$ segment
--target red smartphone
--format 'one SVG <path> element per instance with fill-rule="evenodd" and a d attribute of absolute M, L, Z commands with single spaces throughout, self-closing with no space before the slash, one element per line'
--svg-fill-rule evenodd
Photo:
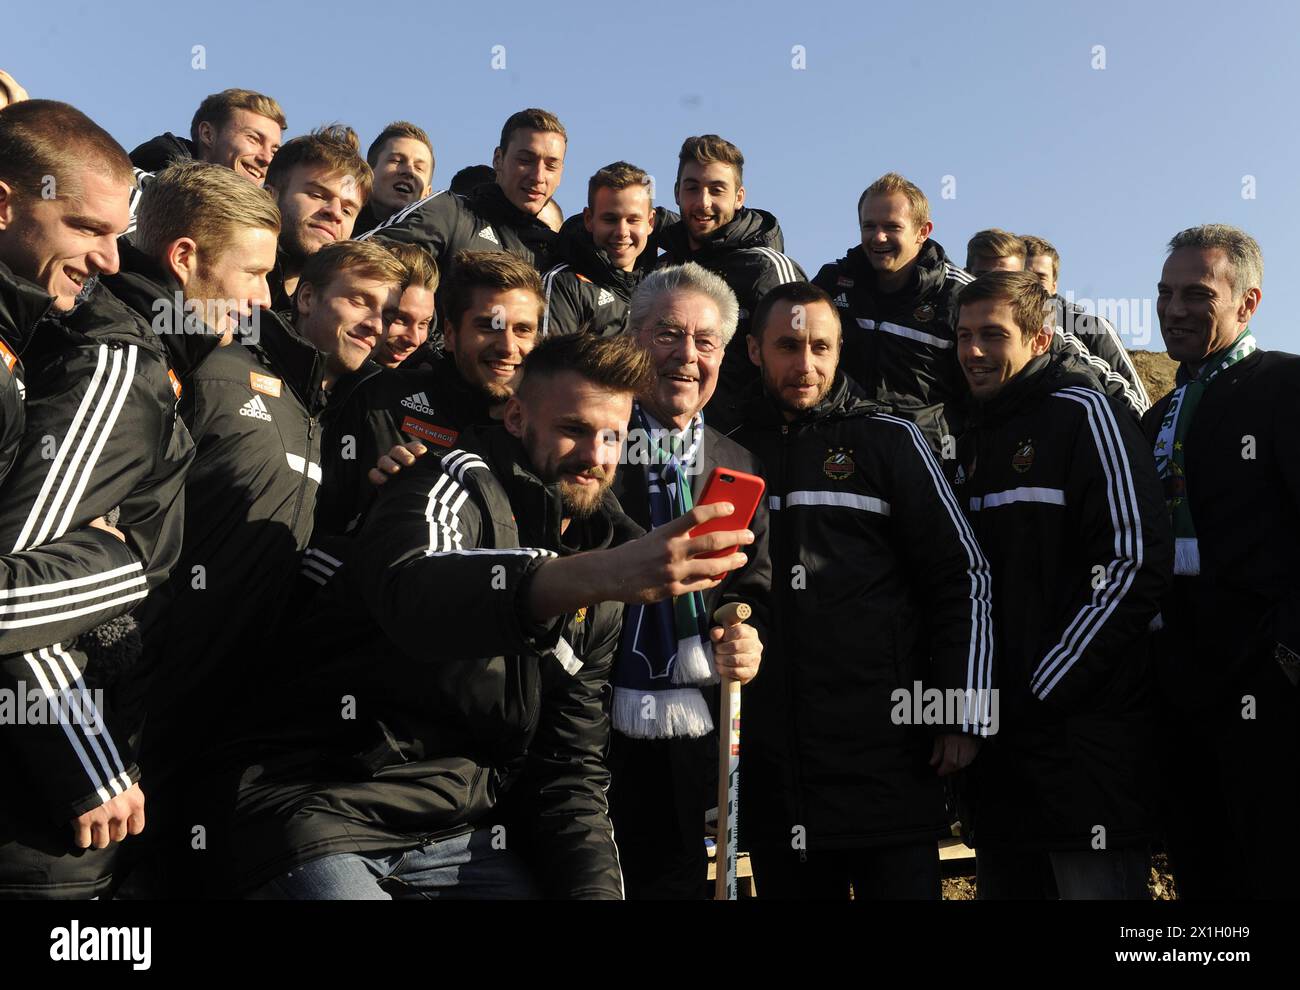
<path fill-rule="evenodd" d="M 748 528 L 753 518 L 765 490 L 765 483 L 762 478 L 731 469 L 717 467 L 711 472 L 697 506 L 718 502 L 730 502 L 736 510 L 730 515 L 718 518 L 702 524 L 691 530 L 689 536 L 694 537 L 715 532 L 726 532 Z M 698 555 L 702 558 L 718 558 L 728 556 L 737 551 L 738 545 L 730 548 Z"/>

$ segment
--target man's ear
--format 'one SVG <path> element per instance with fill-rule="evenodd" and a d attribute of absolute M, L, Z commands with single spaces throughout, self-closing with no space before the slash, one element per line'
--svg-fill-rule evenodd
<path fill-rule="evenodd" d="M 761 367 L 761 342 L 751 333 L 747 333 L 746 338 L 746 343 L 748 355 L 752 364 Z"/>
<path fill-rule="evenodd" d="M 1031 353 L 1036 357 L 1046 353 L 1049 349 L 1055 332 L 1045 324 L 1039 330 L 1037 334 L 1031 339 Z"/>
<path fill-rule="evenodd" d="M 196 273 L 198 265 L 198 251 L 196 241 L 187 237 L 181 237 L 171 243 L 165 250 L 163 261 L 164 266 L 177 280 L 183 288 L 187 286 Z"/>
<path fill-rule="evenodd" d="M 743 208 L 746 197 L 746 191 L 742 184 L 737 190 L 736 199 L 736 206 L 737 210 Z"/>
<path fill-rule="evenodd" d="M 584 207 L 582 212 L 584 227 L 588 233 L 593 233 L 593 214 L 590 207 Z"/>
<path fill-rule="evenodd" d="M 1262 292 L 1258 287 L 1247 290 L 1238 308 L 1237 321 L 1242 326 L 1248 324 L 1256 311 L 1262 299 Z"/>
<path fill-rule="evenodd" d="M 919 228 L 918 227 L 919 238 L 918 243 L 921 244 L 930 237 L 934 226 L 932 221 L 928 221 Z"/>
<path fill-rule="evenodd" d="M 12 185 L 0 179 L 0 230 L 6 230 L 14 223 L 15 208 Z"/>
<path fill-rule="evenodd" d="M 496 171 L 498 180 L 500 178 L 500 174 L 504 158 L 502 150 L 500 147 L 494 149 L 492 160 L 492 168 Z"/>
<path fill-rule="evenodd" d="M 204 152 L 211 149 L 215 143 L 216 129 L 210 121 L 201 121 L 198 126 L 196 143 L 200 152 Z M 202 153 L 195 157 L 202 158 Z"/>
<path fill-rule="evenodd" d="M 517 395 L 512 395 L 507 401 L 503 420 L 506 430 L 518 439 L 523 437 L 523 412 L 522 405 Z"/>
<path fill-rule="evenodd" d="M 294 296 L 294 303 L 296 315 L 302 318 L 309 318 L 314 302 L 314 287 L 311 283 L 300 281 Z"/>

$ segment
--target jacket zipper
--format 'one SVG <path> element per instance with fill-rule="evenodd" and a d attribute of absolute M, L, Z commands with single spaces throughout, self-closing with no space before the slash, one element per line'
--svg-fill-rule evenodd
<path fill-rule="evenodd" d="M 296 532 L 301 508 L 309 478 L 311 464 L 312 442 L 314 433 L 315 419 L 309 416 L 307 424 L 307 429 L 302 476 L 299 484 L 291 519 L 290 532 Z"/>
<path fill-rule="evenodd" d="M 796 710 L 798 679 L 793 661 L 794 651 L 788 648 L 788 638 L 785 653 L 788 708 L 787 713 L 787 737 L 793 782 L 794 800 L 794 825 L 804 827 L 804 840 L 799 851 L 799 862 L 806 863 L 806 826 L 801 764 L 798 748 L 798 736 L 796 722 Z M 782 497 L 789 491 L 787 472 L 788 451 L 790 440 L 790 428 L 788 424 L 782 424 L 781 429 L 780 474 Z M 788 526 L 783 534 L 781 543 L 784 571 L 781 580 L 789 580 L 792 576 L 791 564 L 794 560 Z"/>

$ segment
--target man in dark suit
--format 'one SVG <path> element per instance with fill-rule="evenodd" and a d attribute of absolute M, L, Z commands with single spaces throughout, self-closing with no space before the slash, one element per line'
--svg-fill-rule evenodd
<path fill-rule="evenodd" d="M 760 631 L 766 628 L 771 573 L 767 550 L 767 508 L 761 504 L 752 524 L 755 537 L 748 564 L 706 592 L 627 609 L 614 673 L 613 722 L 609 759 L 612 778 L 609 799 L 628 899 L 683 899 L 703 896 L 707 867 L 702 827 L 707 809 L 712 807 L 717 731 L 714 724 L 719 678 L 747 683 L 757 672 L 762 650 Z M 738 303 L 724 280 L 694 263 L 660 269 L 647 276 L 630 299 L 629 331 L 651 355 L 655 371 L 651 385 L 637 398 L 614 490 L 627 515 L 649 530 L 688 511 L 699 499 L 714 467 L 759 474 L 758 462 L 749 452 L 704 423 L 702 411 L 714 393 L 722 358 L 738 322 Z M 718 626 L 710 618 L 718 607 L 741 600 L 755 609 L 749 624 Z"/>

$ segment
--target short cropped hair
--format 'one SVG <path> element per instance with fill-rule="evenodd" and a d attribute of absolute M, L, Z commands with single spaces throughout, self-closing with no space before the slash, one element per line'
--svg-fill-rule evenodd
<path fill-rule="evenodd" d="M 52 178 L 54 195 L 80 195 L 75 177 L 81 170 L 87 169 L 132 187 L 136 184 L 132 165 L 124 148 L 106 131 L 75 107 L 58 101 L 31 99 L 0 108 L 0 179 L 9 184 L 17 196 L 38 198 L 45 194 Z"/>
<path fill-rule="evenodd" d="M 588 334 L 551 335 L 540 341 L 524 359 L 522 379 L 516 395 L 522 400 L 562 372 L 573 372 L 600 388 L 619 394 L 635 394 L 645 391 L 652 380 L 653 363 L 649 353 L 626 335 L 604 337 Z"/>
<path fill-rule="evenodd" d="M 734 292 L 721 277 L 693 262 L 656 269 L 647 274 L 638 285 L 630 298 L 628 327 L 635 333 L 641 329 L 664 296 L 679 292 L 694 292 L 710 298 L 718 307 L 721 320 L 720 332 L 725 346 L 734 336 L 739 318 L 739 305 Z"/>
<path fill-rule="evenodd" d="M 430 173 L 432 174 L 436 166 L 436 160 L 431 142 L 426 132 L 415 124 L 407 121 L 396 121 L 387 125 L 372 142 L 367 152 L 366 159 L 373 170 L 377 165 L 380 153 L 387 142 L 397 138 L 407 138 L 421 142 L 428 148 L 430 156 Z"/>
<path fill-rule="evenodd" d="M 485 288 L 501 291 L 520 289 L 533 293 L 538 299 L 538 318 L 540 323 L 545 297 L 540 275 L 534 267 L 516 256 L 503 252 L 479 252 L 463 250 L 457 253 L 442 285 L 439 301 L 449 326 L 456 327 L 471 305 L 475 290 Z"/>
<path fill-rule="evenodd" d="M 1242 229 L 1226 224 L 1207 224 L 1186 229 L 1175 235 L 1168 244 L 1168 252 L 1183 248 L 1221 249 L 1226 253 L 1232 270 L 1232 285 L 1235 298 L 1241 298 L 1251 288 L 1262 289 L 1263 263 L 1262 252 L 1256 240 Z"/>
<path fill-rule="evenodd" d="M 991 228 L 977 232 L 969 241 L 967 248 L 967 268 L 971 267 L 977 259 L 992 259 L 1017 257 L 1027 260 L 1027 247 L 1023 239 L 1016 234 L 997 228 Z"/>
<path fill-rule="evenodd" d="M 135 244 L 148 255 L 158 260 L 168 245 L 183 237 L 193 238 L 201 251 L 216 253 L 235 232 L 251 228 L 268 229 L 278 236 L 281 226 L 280 212 L 272 195 L 223 166 L 182 158 L 155 175 L 144 191 L 138 208 Z"/>
<path fill-rule="evenodd" d="M 373 170 L 359 154 L 360 141 L 355 131 L 346 125 L 332 124 L 315 129 L 311 133 L 291 139 L 279 149 L 268 167 L 265 184 L 279 190 L 292 169 L 299 166 L 323 166 L 331 172 L 340 172 L 354 179 L 363 204 L 368 199 L 373 185 Z"/>
<path fill-rule="evenodd" d="M 440 280 L 440 275 L 436 261 L 424 248 L 414 244 L 398 242 L 387 242 L 384 246 L 403 266 L 405 274 L 401 287 L 403 291 L 410 287 L 423 288 L 436 293 Z"/>
<path fill-rule="evenodd" d="M 551 112 L 536 108 L 528 108 L 512 114 L 506 121 L 502 129 L 498 149 L 504 155 L 508 149 L 510 140 L 517 130 L 532 130 L 557 133 L 567 142 L 567 132 L 558 118 Z"/>
<path fill-rule="evenodd" d="M 683 169 L 688 162 L 694 162 L 702 166 L 720 162 L 731 166 L 735 171 L 737 188 L 743 185 L 744 156 L 738 147 L 716 134 L 707 134 L 698 136 L 688 137 L 683 143 L 679 152 L 679 161 L 676 178 L 676 182 L 680 182 Z"/>
<path fill-rule="evenodd" d="M 1026 250 L 1026 265 L 1031 257 L 1046 256 L 1051 260 L 1052 277 L 1055 281 L 1059 276 L 1060 255 L 1056 248 L 1046 239 L 1032 235 L 1020 235 L 1020 239 L 1024 243 Z"/>
<path fill-rule="evenodd" d="M 912 218 L 918 228 L 930 222 L 930 210 L 928 200 L 921 188 L 897 172 L 889 172 L 881 176 L 870 184 L 863 192 L 858 201 L 857 211 L 860 218 L 863 206 L 869 197 L 901 194 L 908 200 Z"/>
<path fill-rule="evenodd" d="M 381 242 L 348 240 L 326 245 L 308 258 L 300 277 L 300 284 L 310 284 L 318 291 L 325 290 L 337 274 L 346 271 L 354 271 L 362 277 L 399 286 L 403 285 L 406 275 L 404 266 Z"/>
<path fill-rule="evenodd" d="M 193 117 L 190 130 L 191 140 L 198 144 L 200 123 L 208 122 L 218 129 L 225 125 L 236 110 L 245 110 L 275 121 L 282 130 L 287 128 L 287 120 L 278 102 L 269 96 L 247 89 L 231 88 L 208 96 L 202 101 Z"/>
<path fill-rule="evenodd" d="M 749 329 L 749 334 L 757 340 L 762 340 L 764 331 L 773 311 L 779 303 L 785 302 L 794 305 L 826 304 L 834 315 L 842 336 L 842 326 L 838 310 L 829 294 L 809 281 L 793 281 L 776 286 L 765 294 L 756 307 Z"/>
<path fill-rule="evenodd" d="M 981 274 L 961 290 L 958 297 L 959 308 L 970 303 L 989 300 L 1005 300 L 1011 305 L 1016 325 L 1020 328 L 1023 341 L 1028 341 L 1044 328 L 1051 297 L 1033 272 L 996 270 Z"/>
<path fill-rule="evenodd" d="M 624 161 L 617 161 L 602 168 L 591 176 L 588 186 L 588 205 L 594 209 L 596 193 L 601 187 L 617 191 L 637 186 L 644 187 L 653 200 L 653 183 L 650 176 L 643 169 Z"/>

